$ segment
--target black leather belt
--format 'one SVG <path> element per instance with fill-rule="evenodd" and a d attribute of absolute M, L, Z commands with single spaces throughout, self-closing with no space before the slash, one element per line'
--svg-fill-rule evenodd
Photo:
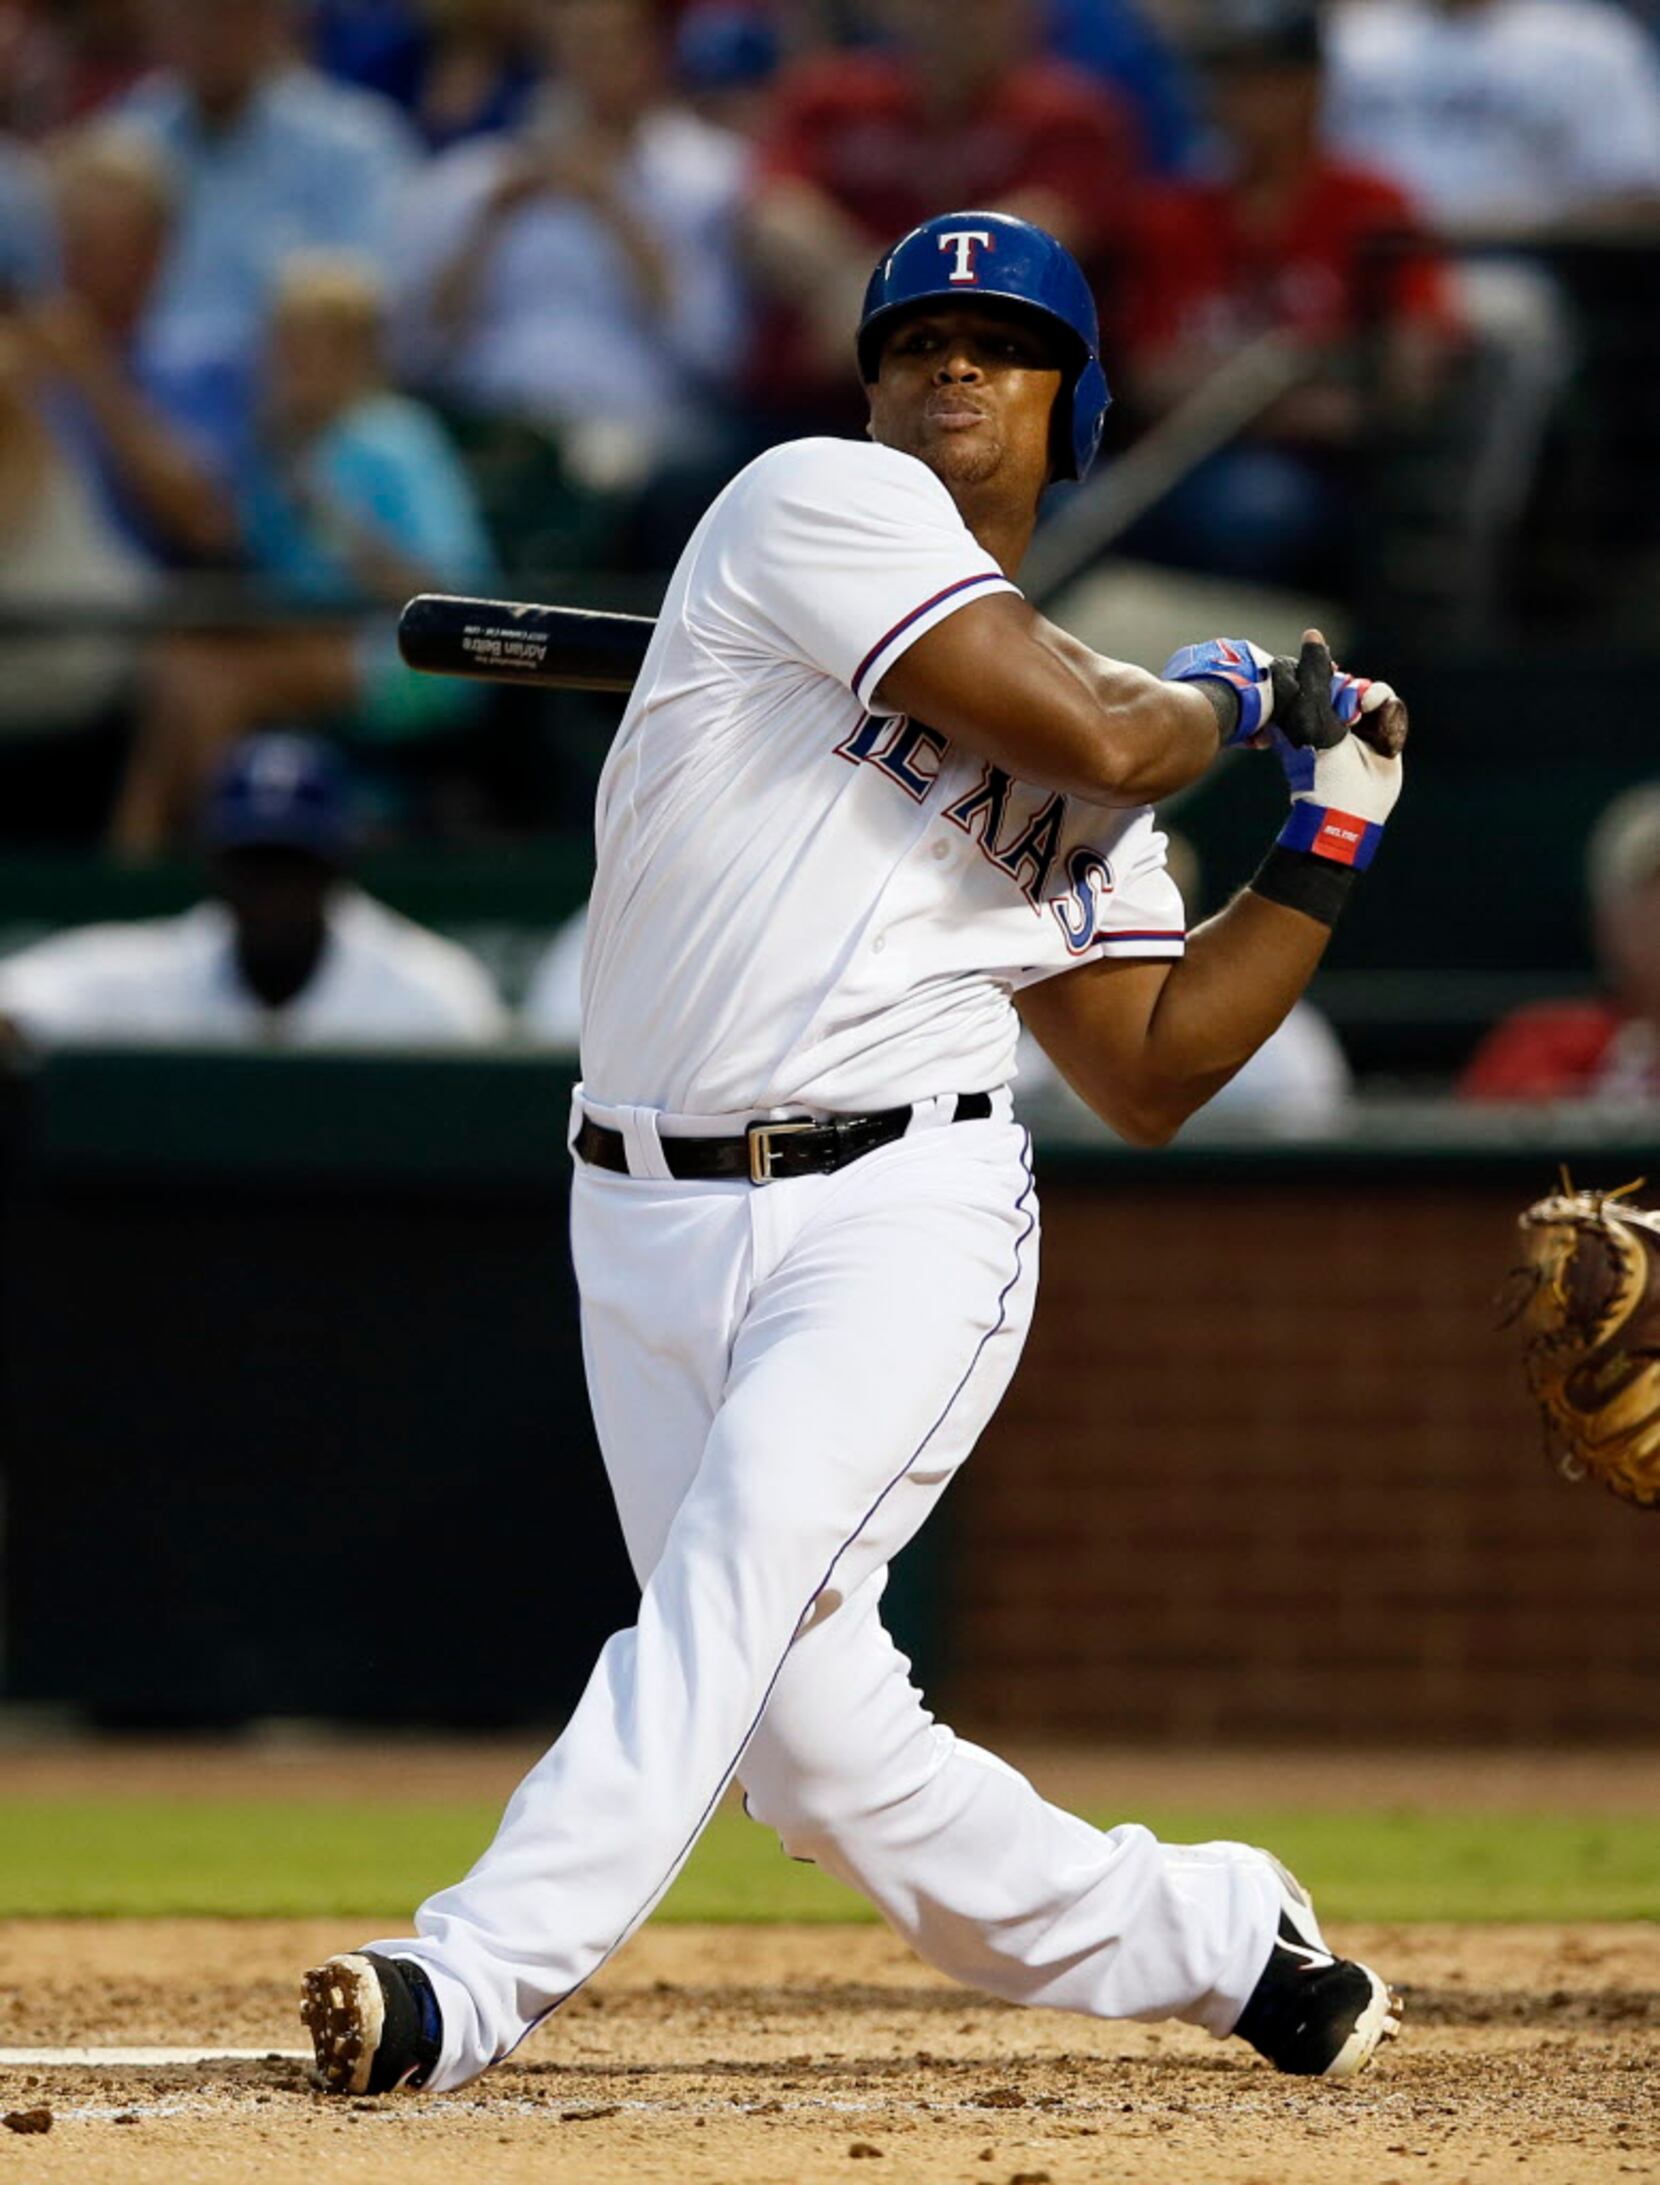
<path fill-rule="evenodd" d="M 741 1180 L 757 1185 L 807 1176 L 831 1174 L 866 1154 L 903 1137 L 915 1111 L 909 1106 L 863 1115 L 838 1117 L 821 1124 L 807 1119 L 752 1123 L 741 1136 L 723 1138 L 663 1137 L 658 1140 L 671 1175 L 678 1180 Z M 575 1139 L 575 1151 L 586 1163 L 622 1174 L 630 1174 L 624 1134 L 585 1117 Z M 957 1096 L 953 1123 L 991 1119 L 992 1099 L 988 1092 Z"/>

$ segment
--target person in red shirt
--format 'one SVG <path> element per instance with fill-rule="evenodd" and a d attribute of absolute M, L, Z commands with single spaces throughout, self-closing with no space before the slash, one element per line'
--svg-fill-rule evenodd
<path fill-rule="evenodd" d="M 1605 810 L 1592 833 L 1586 859 L 1595 943 L 1607 986 L 1607 995 L 1545 1001 L 1513 1011 L 1486 1035 L 1458 1081 L 1458 1093 L 1468 1099 L 1532 1101 L 1587 1099 L 1612 1102 L 1660 1101 L 1660 780 L 1626 791 Z"/>
<path fill-rule="evenodd" d="M 1384 335 L 1390 391 L 1407 400 L 1427 394 L 1453 325 L 1442 271 L 1429 253 L 1380 256 L 1377 245 L 1417 231 L 1409 200 L 1388 178 L 1332 157 L 1320 141 L 1324 77 L 1319 14 L 1299 0 L 1283 0 L 1214 26 L 1202 49 L 1221 169 L 1214 177 L 1148 189 L 1135 207 L 1123 252 L 1113 320 L 1123 392 L 1144 421 L 1159 418 L 1259 336 L 1272 331 L 1303 337 L 1320 356 L 1318 367 L 1264 416 L 1243 441 L 1202 467 L 1131 543 L 1162 558 L 1258 579 L 1329 580 L 1348 499 L 1347 458 L 1364 424 L 1364 396 L 1353 367 L 1353 344 L 1362 330 Z"/>
<path fill-rule="evenodd" d="M 949 206 L 983 207 L 1019 215 L 1047 229 L 1086 262 L 1100 247 L 1142 164 L 1130 110 L 1099 83 L 1043 56 L 1032 0 L 882 0 L 890 48 L 809 57 L 780 80 L 774 124 L 762 141 L 746 226 L 764 309 L 752 376 L 758 405 L 801 429 L 860 425 L 848 410 L 847 337 L 877 254 L 890 239 Z"/>

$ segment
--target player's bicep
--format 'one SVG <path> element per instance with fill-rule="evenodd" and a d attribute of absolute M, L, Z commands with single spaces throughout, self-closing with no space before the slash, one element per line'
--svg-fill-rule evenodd
<path fill-rule="evenodd" d="M 1151 1125 L 1144 1099 L 1149 1030 L 1166 982 L 1174 967 L 1172 960 L 1100 959 L 1027 987 L 1016 996 L 1016 1005 L 1026 1026 L 1068 1084 L 1109 1126 L 1132 1143 L 1161 1143 L 1167 1134 Z"/>
<path fill-rule="evenodd" d="M 909 714 L 1022 780 L 1101 803 L 1119 802 L 1116 783 L 1102 772 L 1112 756 L 1104 728 L 1114 664 L 1098 662 L 1100 687 L 1093 690 L 1068 659 L 1058 633 L 1018 594 L 1002 593 L 969 601 L 916 639 L 884 675 L 877 696 L 879 710 Z M 1130 685 L 1149 681 L 1139 670 L 1123 669 L 1125 698 L 1132 696 Z"/>

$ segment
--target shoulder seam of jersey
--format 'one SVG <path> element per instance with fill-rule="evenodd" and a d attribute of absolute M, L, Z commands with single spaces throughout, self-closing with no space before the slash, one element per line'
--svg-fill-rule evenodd
<path fill-rule="evenodd" d="M 1011 590 L 1016 589 L 1002 571 L 993 568 L 956 580 L 916 606 L 891 627 L 867 652 L 850 681 L 850 689 L 862 705 L 868 702 L 861 687 L 873 666 L 900 636 L 924 615 L 954 596 L 971 588 L 990 584 Z"/>

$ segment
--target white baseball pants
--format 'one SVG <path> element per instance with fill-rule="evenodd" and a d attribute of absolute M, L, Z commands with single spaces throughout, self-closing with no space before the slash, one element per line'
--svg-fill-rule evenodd
<path fill-rule="evenodd" d="M 566 1731 L 514 1792 L 494 1841 L 467 1876 L 420 1908 L 416 1937 L 369 1945 L 423 1963 L 444 2013 L 444 2046 L 431 2085 L 455 2089 L 501 2058 L 599 1968 L 659 1902 L 736 1773 L 752 1816 L 775 1829 L 789 1854 L 812 1860 L 862 1891 L 921 1956 L 961 1981 L 1008 1999 L 1113 2017 L 1178 2018 L 1227 2033 L 1268 1959 L 1283 1897 L 1270 1861 L 1242 1844 L 1167 1847 L 1135 1824 L 1103 1832 L 1046 1803 L 1016 1771 L 932 1721 L 878 1615 L 888 1561 L 916 1532 L 996 1407 L 1020 1355 L 1036 1289 L 1039 1222 L 1025 1134 L 1006 1119 L 947 1126 L 941 1121 L 828 1176 L 768 1185 L 693 1184 L 579 1168 L 571 1223 L 592 1407 L 630 1554 L 643 1588 L 637 1624 L 608 1641 Z"/>

